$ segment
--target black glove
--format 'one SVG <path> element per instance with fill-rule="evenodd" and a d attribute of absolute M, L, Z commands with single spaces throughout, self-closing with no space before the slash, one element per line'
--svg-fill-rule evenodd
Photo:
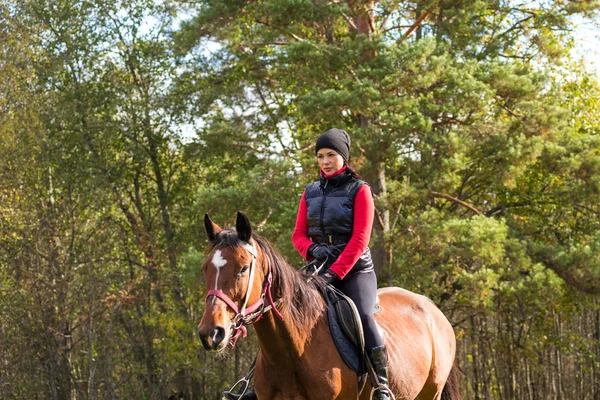
<path fill-rule="evenodd" d="M 320 261 L 332 261 L 334 257 L 327 244 L 314 244 L 309 247 L 308 253 L 316 259 Z"/>
<path fill-rule="evenodd" d="M 331 284 L 339 277 L 332 271 L 328 270 L 324 272 L 318 275 L 318 276 L 322 278 L 326 284 Z"/>

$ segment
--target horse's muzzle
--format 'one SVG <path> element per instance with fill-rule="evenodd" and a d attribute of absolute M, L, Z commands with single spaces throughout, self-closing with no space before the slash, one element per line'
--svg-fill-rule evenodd
<path fill-rule="evenodd" d="M 203 329 L 200 325 L 198 328 L 198 334 L 202 344 L 206 351 L 221 351 L 226 345 L 224 341 L 226 335 L 225 330 L 222 326 L 216 326 L 211 329 Z"/>

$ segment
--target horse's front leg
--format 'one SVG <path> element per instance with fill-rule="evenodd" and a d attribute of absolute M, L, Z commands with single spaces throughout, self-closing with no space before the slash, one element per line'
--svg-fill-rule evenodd
<path fill-rule="evenodd" d="M 320 388 L 319 382 L 316 382 L 312 385 L 307 385 L 301 389 L 294 385 L 285 385 L 288 387 L 280 387 L 276 389 L 267 389 L 258 387 L 255 389 L 259 400 L 349 400 L 350 398 L 347 399 L 338 397 L 330 388 Z"/>
<path fill-rule="evenodd" d="M 255 389 L 259 400 L 356 400 L 356 391 L 353 397 L 345 393 L 340 393 L 341 384 L 341 380 L 337 383 L 331 383 L 329 379 L 322 377 L 319 379 L 314 379 L 308 382 L 301 383 L 292 376 L 287 379 L 279 380 L 276 386 L 270 385 L 261 385 L 261 380 L 257 378 Z"/>

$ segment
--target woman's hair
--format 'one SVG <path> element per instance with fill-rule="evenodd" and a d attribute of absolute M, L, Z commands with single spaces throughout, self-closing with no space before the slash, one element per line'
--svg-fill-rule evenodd
<path fill-rule="evenodd" d="M 362 180 L 361 176 L 360 176 L 354 168 L 353 165 L 352 167 L 348 161 L 346 164 L 347 171 L 351 174 L 353 178 Z"/>

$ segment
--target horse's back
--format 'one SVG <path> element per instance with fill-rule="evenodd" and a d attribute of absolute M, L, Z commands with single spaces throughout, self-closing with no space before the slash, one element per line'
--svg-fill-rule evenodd
<path fill-rule="evenodd" d="M 447 319 L 432 301 L 426 297 L 401 288 L 389 287 L 378 290 L 381 309 L 375 316 L 377 322 L 384 331 L 385 341 L 388 350 L 390 377 L 394 391 L 398 393 L 397 398 L 409 398 L 414 399 L 426 385 L 443 385 L 453 364 L 455 351 L 455 336 L 451 325 Z"/>
<path fill-rule="evenodd" d="M 378 290 L 378 294 L 382 311 L 381 315 L 386 317 L 379 317 L 384 319 L 391 318 L 389 319 L 399 318 L 405 320 L 411 320 L 419 322 L 423 322 L 423 318 L 432 318 L 439 328 L 452 328 L 448 320 L 438 307 L 427 297 L 399 287 L 386 287 Z"/>

